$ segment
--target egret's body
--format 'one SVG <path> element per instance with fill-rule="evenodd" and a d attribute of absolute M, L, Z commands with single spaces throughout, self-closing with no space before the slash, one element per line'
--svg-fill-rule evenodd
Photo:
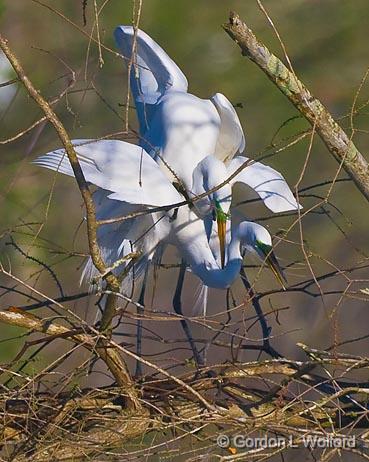
<path fill-rule="evenodd" d="M 206 157 L 215 153 L 220 130 L 221 122 L 220 116 L 213 103 L 209 100 L 205 100 L 188 93 L 172 91 L 164 95 L 159 103 L 148 130 L 143 136 L 143 143 L 151 147 L 150 153 L 154 158 L 171 176 L 173 181 L 181 181 L 188 192 L 193 190 L 193 172 L 197 165 Z"/>

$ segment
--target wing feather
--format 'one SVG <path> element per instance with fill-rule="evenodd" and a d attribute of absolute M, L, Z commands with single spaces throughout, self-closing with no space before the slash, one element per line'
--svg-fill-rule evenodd
<path fill-rule="evenodd" d="M 156 163 L 143 148 L 123 141 L 115 140 L 72 140 L 83 172 L 87 181 L 103 189 L 111 191 L 111 195 L 114 199 L 131 203 L 149 206 L 165 206 L 180 202 L 182 198 Z M 37 158 L 33 163 L 42 167 L 50 169 L 71 176 L 75 176 L 64 149 L 58 149 Z"/>
<path fill-rule="evenodd" d="M 127 63 L 132 62 L 130 77 L 131 90 L 134 98 L 140 124 L 140 131 L 142 136 L 150 127 L 152 119 L 155 113 L 157 103 L 160 98 L 169 91 L 187 92 L 188 84 L 186 77 L 175 63 L 159 45 L 149 36 L 141 30 L 137 30 L 135 46 L 134 43 L 134 27 L 122 25 L 117 27 L 114 33 L 116 42 Z"/>
<path fill-rule="evenodd" d="M 246 184 L 254 190 L 260 197 L 268 208 L 275 213 L 295 210 L 302 207 L 297 202 L 292 192 L 283 176 L 276 170 L 259 162 L 254 162 L 248 165 L 238 174 L 231 180 L 232 184 L 239 182 Z M 242 165 L 249 159 L 245 157 L 237 156 L 230 163 L 227 167 L 229 175 L 233 174 Z"/>
<path fill-rule="evenodd" d="M 222 93 L 216 93 L 211 99 L 219 114 L 221 121 L 219 134 L 215 150 L 215 156 L 223 161 L 229 160 L 233 158 L 235 154 L 243 152 L 246 144 L 243 130 L 236 111 L 228 99 Z"/>

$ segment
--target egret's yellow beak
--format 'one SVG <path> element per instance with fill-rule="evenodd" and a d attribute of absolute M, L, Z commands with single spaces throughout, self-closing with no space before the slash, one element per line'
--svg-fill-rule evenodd
<path fill-rule="evenodd" d="M 270 251 L 266 257 L 266 262 L 278 281 L 281 285 L 284 290 L 286 290 L 286 286 L 287 280 L 279 263 L 273 251 Z"/>
<path fill-rule="evenodd" d="M 225 247 L 226 227 L 226 222 L 221 219 L 217 218 L 218 233 L 220 250 L 221 260 L 221 266 L 222 270 L 224 268 L 225 260 Z"/>
<path fill-rule="evenodd" d="M 256 243 L 259 250 L 261 254 L 265 259 L 265 261 L 284 290 L 286 290 L 286 286 L 287 280 L 279 263 L 270 245 L 267 245 L 257 240 Z"/>
<path fill-rule="evenodd" d="M 226 233 L 226 226 L 228 215 L 223 211 L 219 202 L 215 200 L 215 213 L 217 222 L 217 226 L 219 242 L 221 259 L 221 268 L 224 269 L 225 259 L 225 255 Z"/>

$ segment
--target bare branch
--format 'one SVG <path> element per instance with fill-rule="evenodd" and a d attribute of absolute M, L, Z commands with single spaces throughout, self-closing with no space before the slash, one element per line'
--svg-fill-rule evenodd
<path fill-rule="evenodd" d="M 242 21 L 236 13 L 231 12 L 229 22 L 222 27 L 228 34 L 240 47 L 243 55 L 249 58 L 263 70 L 268 77 L 312 125 L 316 130 L 332 155 L 342 166 L 349 175 L 363 195 L 369 202 L 369 166 L 366 160 L 358 150 L 355 145 L 319 100 L 315 98 L 299 79 L 284 65 L 282 61 L 269 51 L 267 47 L 257 39 L 252 30 Z"/>
<path fill-rule="evenodd" d="M 52 109 L 50 105 L 35 88 L 23 69 L 19 61 L 8 45 L 8 41 L 0 34 L 0 47 L 13 67 L 20 81 L 22 82 L 29 94 L 44 113 L 47 119 L 54 127 L 66 151 L 85 205 L 87 220 L 87 232 L 90 252 L 93 263 L 100 273 L 104 274 L 107 268 L 102 258 L 99 246 L 97 240 L 97 225 L 94 202 L 90 190 L 78 161 L 77 155 L 69 136 L 62 123 Z M 107 346 L 104 340 L 97 350 L 100 356 L 107 361 L 107 364 L 117 381 L 122 386 L 126 385 L 131 390 L 130 395 L 134 403 L 138 403 L 137 398 L 133 392 L 133 384 L 128 371 L 127 367 L 121 359 L 118 352 L 114 353 L 115 359 L 111 361 L 111 354 L 107 355 Z M 109 331 L 111 326 L 111 322 L 116 312 L 117 300 L 116 294 L 120 289 L 120 284 L 118 280 L 112 272 L 108 272 L 104 277 L 107 283 L 107 288 L 114 293 L 108 295 L 101 324 L 102 331 Z M 118 362 L 120 367 L 116 367 Z"/>

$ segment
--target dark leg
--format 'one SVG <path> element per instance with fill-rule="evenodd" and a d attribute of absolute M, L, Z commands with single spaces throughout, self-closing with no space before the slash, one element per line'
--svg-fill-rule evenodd
<path fill-rule="evenodd" d="M 174 297 L 173 300 L 173 307 L 175 311 L 178 315 L 183 316 L 182 310 L 181 299 L 181 295 L 183 287 L 185 273 L 186 269 L 186 263 L 182 260 L 178 279 Z M 194 341 L 189 327 L 186 320 L 182 319 L 180 322 L 184 332 L 190 344 L 193 354 L 193 355 L 197 368 L 204 365 L 203 360 L 200 354 L 197 349 Z"/>
<path fill-rule="evenodd" d="M 267 323 L 260 305 L 259 300 L 252 288 L 248 280 L 245 272 L 243 267 L 241 267 L 240 273 L 242 281 L 250 297 L 261 327 L 263 338 L 263 350 L 273 358 L 280 358 L 281 356 L 270 344 L 269 337 L 271 330 Z"/>
<path fill-rule="evenodd" d="M 139 306 L 137 306 L 136 312 L 139 318 L 137 322 L 137 331 L 136 350 L 136 354 L 141 357 L 142 351 L 142 321 L 140 317 L 144 315 L 145 294 L 148 272 L 148 265 L 147 265 L 144 276 L 141 290 L 138 302 Z M 137 360 L 136 365 L 135 377 L 140 379 L 143 375 L 142 368 L 142 363 Z"/>

